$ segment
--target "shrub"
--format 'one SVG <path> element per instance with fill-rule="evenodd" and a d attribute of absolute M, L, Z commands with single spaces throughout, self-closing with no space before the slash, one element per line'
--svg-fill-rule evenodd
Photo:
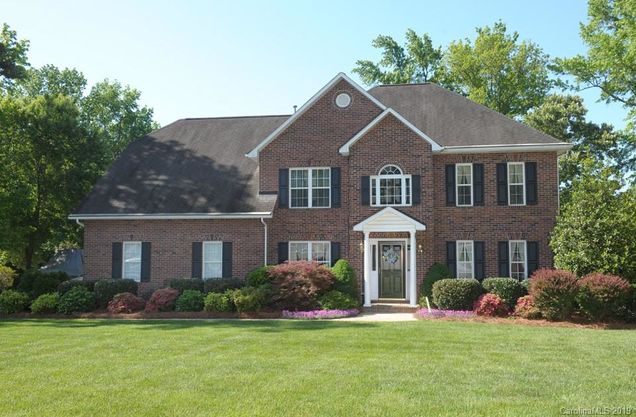
<path fill-rule="evenodd" d="M 233 302 L 238 312 L 246 312 L 257 311 L 266 305 L 269 297 L 269 291 L 264 286 L 257 288 L 247 287 L 233 291 Z"/>
<path fill-rule="evenodd" d="M 354 299 L 358 300 L 358 284 L 354 270 L 346 259 L 339 259 L 334 265 L 331 270 L 334 277 L 334 289 L 349 296 Z"/>
<path fill-rule="evenodd" d="M 358 301 L 349 295 L 341 292 L 337 290 L 333 290 L 326 293 L 319 298 L 319 304 L 322 309 L 327 310 L 346 310 L 353 309 L 359 307 Z"/>
<path fill-rule="evenodd" d="M 235 308 L 233 298 L 234 294 L 234 290 L 228 290 L 223 293 L 209 293 L 205 296 L 204 301 L 204 310 L 210 312 L 229 312 L 234 311 Z"/>
<path fill-rule="evenodd" d="M 65 281 L 59 284 L 57 288 L 57 292 L 61 295 L 60 296 L 71 290 L 73 288 L 79 286 L 83 287 L 92 292 L 94 291 L 95 281 L 86 281 L 74 279 L 73 280 Z"/>
<path fill-rule="evenodd" d="M 515 279 L 511 278 L 487 278 L 482 283 L 484 290 L 489 293 L 494 294 L 503 300 L 509 310 L 513 309 L 518 299 L 527 294 L 527 290 L 522 283 Z"/>
<path fill-rule="evenodd" d="M 95 282 L 94 287 L 95 296 L 99 307 L 104 308 L 106 307 L 116 294 L 128 292 L 137 295 L 138 291 L 138 283 L 131 279 L 102 279 Z"/>
<path fill-rule="evenodd" d="M 20 312 L 25 310 L 29 304 L 30 299 L 28 294 L 19 291 L 13 290 L 4 290 L 0 295 L 0 313 L 8 314 Z"/>
<path fill-rule="evenodd" d="M 530 291 L 529 290 L 530 282 L 530 280 L 526 278 L 521 281 L 520 282 L 523 287 L 524 287 L 526 292 Z"/>
<path fill-rule="evenodd" d="M 60 297 L 58 305 L 58 312 L 65 314 L 71 314 L 77 312 L 87 312 L 93 310 L 95 306 L 95 295 L 82 286 L 76 286 Z"/>
<path fill-rule="evenodd" d="M 165 288 L 154 291 L 149 300 L 146 304 L 145 311 L 150 312 L 167 311 L 171 311 L 175 309 L 176 300 L 178 299 L 179 295 L 178 290 L 171 288 Z"/>
<path fill-rule="evenodd" d="M 185 290 L 196 290 L 200 292 L 204 291 L 204 284 L 202 279 L 196 278 L 177 278 L 170 280 L 169 287 L 172 288 L 177 289 L 181 295 Z"/>
<path fill-rule="evenodd" d="M 144 310 L 146 304 L 144 299 L 132 293 L 124 292 L 115 295 L 112 300 L 109 301 L 107 308 L 109 312 L 114 314 L 125 313 L 132 313 Z"/>
<path fill-rule="evenodd" d="M 241 288 L 245 285 L 245 281 L 241 279 L 237 278 L 215 278 L 204 280 L 204 293 L 215 292 L 224 292 L 230 289 L 237 289 Z"/>
<path fill-rule="evenodd" d="M 540 311 L 536 307 L 533 298 L 529 294 L 518 299 L 515 307 L 514 314 L 516 316 L 528 319 L 540 319 L 541 315 Z"/>
<path fill-rule="evenodd" d="M 284 263 L 273 267 L 270 273 L 273 281 L 273 302 L 278 308 L 290 310 L 310 310 L 318 307 L 318 297 L 331 287 L 334 280 L 333 274 L 330 269 L 316 262 L 302 261 L 293 261 Z"/>
<path fill-rule="evenodd" d="M 14 270 L 8 266 L 4 266 L 0 265 L 0 291 L 2 291 L 9 288 L 13 285 L 15 274 Z"/>
<path fill-rule="evenodd" d="M 546 319 L 551 320 L 564 320 L 569 318 L 574 310 L 576 297 L 578 293 L 578 280 L 576 276 L 570 272 L 562 270 L 540 269 L 533 274 L 531 278 L 529 291 L 537 308 Z"/>
<path fill-rule="evenodd" d="M 420 305 L 425 306 L 426 302 L 425 297 L 429 298 L 430 303 L 434 304 L 432 297 L 433 293 L 432 292 L 433 286 L 438 280 L 444 279 L 451 278 L 451 274 L 447 266 L 439 263 L 434 263 L 431 267 L 427 273 L 422 284 L 421 291 L 421 296 Z"/>
<path fill-rule="evenodd" d="M 176 311 L 182 312 L 193 311 L 202 311 L 204 307 L 204 297 L 202 292 L 197 290 L 184 290 L 177 300 L 175 306 Z"/>
<path fill-rule="evenodd" d="M 32 302 L 30 308 L 32 313 L 39 314 L 55 313 L 57 310 L 60 297 L 58 293 L 54 292 L 40 295 L 37 299 Z"/>
<path fill-rule="evenodd" d="M 269 271 L 273 268 L 270 266 L 262 266 L 248 272 L 246 279 L 247 285 L 253 287 L 259 287 L 263 285 L 267 285 L 271 284 L 271 279 L 269 275 Z"/>
<path fill-rule="evenodd" d="M 631 290 L 630 283 L 621 277 L 599 273 L 594 273 L 584 276 L 579 282 L 580 291 L 577 300 L 583 314 L 593 320 L 602 320 L 610 318 L 618 318 L 624 311 L 627 307 Z"/>
<path fill-rule="evenodd" d="M 33 298 L 36 298 L 41 295 L 47 293 L 55 292 L 60 283 L 68 280 L 69 276 L 63 272 L 43 272 L 39 270 L 30 270 L 24 272 L 20 277 L 16 285 L 18 290 L 28 294 Z"/>
<path fill-rule="evenodd" d="M 447 310 L 471 310 L 475 301 L 482 294 L 483 290 L 479 282 L 474 279 L 442 279 L 433 284 L 433 299 L 435 303 L 440 309 Z"/>
<path fill-rule="evenodd" d="M 487 293 L 488 294 L 481 295 L 478 299 L 474 304 L 474 310 L 476 314 L 481 316 L 498 317 L 505 317 L 509 315 L 509 310 L 506 304 L 502 298 L 495 294 Z"/>

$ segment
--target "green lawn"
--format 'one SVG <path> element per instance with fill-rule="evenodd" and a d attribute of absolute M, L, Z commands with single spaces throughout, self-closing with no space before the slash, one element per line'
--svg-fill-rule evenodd
<path fill-rule="evenodd" d="M 427 321 L 396 323 L 368 323 L 271 321 L 167 321 L 34 320 L 28 321 L 0 321 L 0 416 L 430 416 L 542 416 L 561 415 L 561 408 L 636 406 L 636 331 L 606 330 L 533 327 L 463 322 Z"/>

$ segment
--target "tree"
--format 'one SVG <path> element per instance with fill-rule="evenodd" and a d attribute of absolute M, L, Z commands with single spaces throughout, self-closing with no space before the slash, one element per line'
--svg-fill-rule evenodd
<path fill-rule="evenodd" d="M 29 43 L 27 40 L 18 40 L 16 32 L 11 30 L 9 26 L 5 22 L 0 33 L 0 77 L 11 80 L 23 78 L 28 66 L 27 54 Z"/>
<path fill-rule="evenodd" d="M 380 35 L 374 39 L 372 43 L 373 47 L 382 50 L 382 59 L 377 63 L 367 60 L 358 60 L 353 71 L 359 75 L 364 83 L 368 85 L 383 84 L 418 83 L 433 81 L 435 72 L 438 67 L 442 57 L 441 47 L 435 48 L 428 34 L 423 34 L 420 38 L 414 30 L 408 29 L 406 33 L 406 45 L 400 46 L 392 37 L 385 35 Z"/>
<path fill-rule="evenodd" d="M 583 161 L 593 161 L 595 169 L 609 168 L 615 178 L 630 179 L 630 175 L 636 168 L 636 145 L 633 136 L 614 130 L 612 126 L 604 123 L 599 125 L 586 120 L 587 110 L 584 105 L 582 97 L 570 95 L 549 95 L 542 104 L 524 117 L 525 123 L 541 131 L 565 142 L 569 142 L 574 145 L 571 151 L 559 159 L 559 172 L 562 189 L 561 202 L 565 204 L 568 200 L 570 189 L 574 180 L 582 175 Z"/>
<path fill-rule="evenodd" d="M 511 117 L 522 116 L 530 109 L 541 104 L 552 86 L 549 76 L 548 65 L 548 57 L 536 44 L 526 41 L 519 42 L 517 32 L 508 35 L 505 23 L 498 22 L 492 27 L 477 28 L 477 37 L 473 43 L 468 39 L 451 43 L 444 54 L 438 77 L 442 85 L 492 109 Z"/>
<path fill-rule="evenodd" d="M 588 7 L 589 20 L 587 24 L 581 24 L 581 37 L 588 47 L 587 56 L 578 55 L 572 58 L 555 60 L 561 72 L 572 75 L 578 87 L 583 89 L 590 88 L 598 88 L 601 92 L 601 99 L 607 102 L 619 102 L 629 111 L 630 127 L 636 131 L 636 2 L 632 0 L 589 0 Z"/>
<path fill-rule="evenodd" d="M 550 245 L 554 253 L 554 260 L 557 267 L 569 270 L 581 275 L 596 272 L 610 273 L 624 277 L 632 282 L 636 282 L 636 218 L 636 193 L 632 187 L 631 191 L 621 192 L 622 184 L 611 177 L 611 173 L 605 170 L 598 171 L 589 169 L 589 164 L 585 162 L 582 176 L 573 182 L 571 199 L 564 207 L 559 217 L 551 239 Z"/>

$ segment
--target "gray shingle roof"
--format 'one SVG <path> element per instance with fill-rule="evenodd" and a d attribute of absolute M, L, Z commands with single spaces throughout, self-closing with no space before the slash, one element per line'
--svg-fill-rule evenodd
<path fill-rule="evenodd" d="M 385 105 L 394 109 L 419 129 L 442 146 L 463 146 L 486 145 L 547 144 L 560 142 L 552 137 L 527 126 L 453 92 L 431 83 L 413 84 L 378 86 L 368 91 Z"/>

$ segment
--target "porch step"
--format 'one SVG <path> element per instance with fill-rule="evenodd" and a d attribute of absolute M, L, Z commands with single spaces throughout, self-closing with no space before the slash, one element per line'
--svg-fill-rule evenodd
<path fill-rule="evenodd" d="M 364 313 L 414 313 L 417 309 L 417 307 L 411 307 L 408 303 L 404 302 L 378 302 L 374 303 L 373 302 L 371 307 L 364 307 L 363 310 Z"/>

